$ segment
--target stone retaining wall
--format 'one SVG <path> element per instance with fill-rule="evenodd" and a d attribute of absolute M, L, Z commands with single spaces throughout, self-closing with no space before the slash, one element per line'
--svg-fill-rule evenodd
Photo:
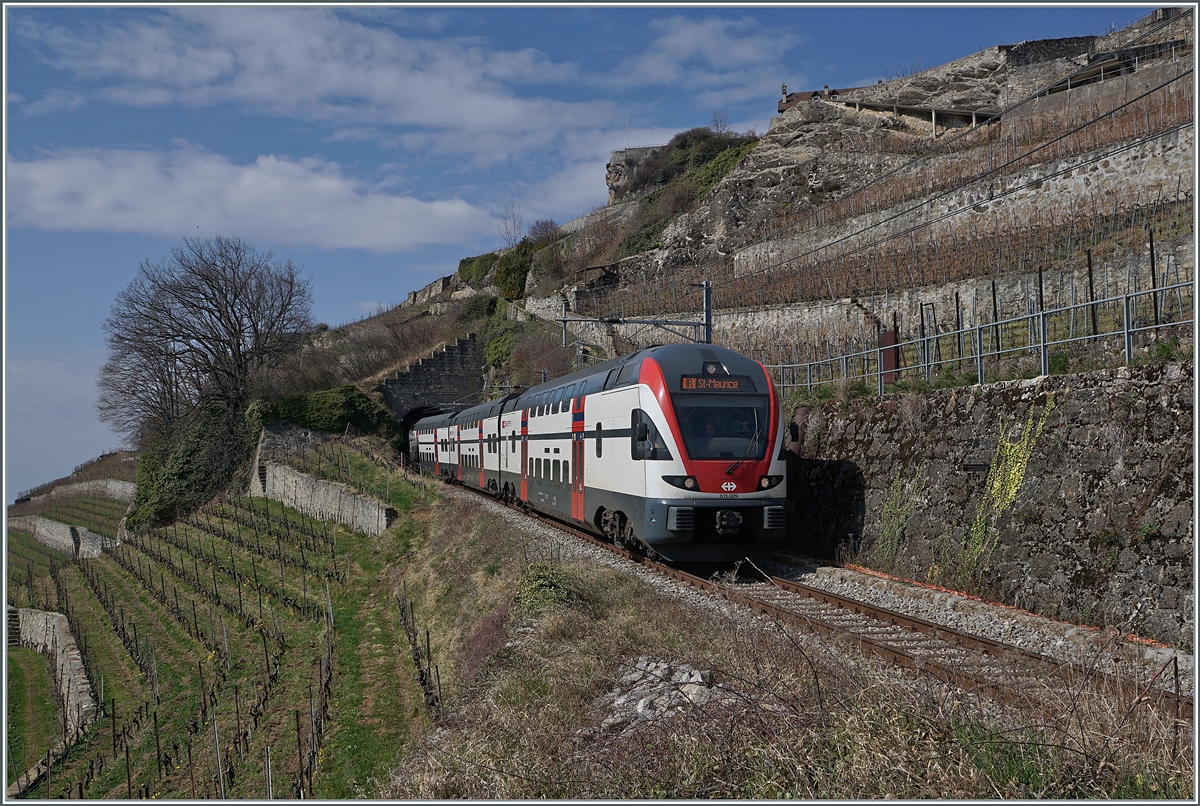
<path fill-rule="evenodd" d="M 92 532 L 82 527 L 69 526 L 41 516 L 15 516 L 8 518 L 8 527 L 28 532 L 39 542 L 72 558 L 82 558 L 87 559 L 99 557 L 104 548 L 117 545 L 119 542 Z"/>
<path fill-rule="evenodd" d="M 136 494 L 136 484 L 132 482 L 110 479 L 98 479 L 77 483 L 64 485 L 54 488 L 47 496 L 54 498 L 87 495 L 96 495 L 110 498 L 132 504 Z M 39 496 L 30 500 L 37 500 L 44 496 Z"/>
<path fill-rule="evenodd" d="M 1193 559 L 1193 371 L 1191 365 L 1174 363 L 1065 375 L 820 406 L 807 415 L 799 458 L 792 457 L 789 482 L 794 548 L 803 552 L 852 560 L 902 576 L 978 592 L 1009 604 L 1063 620 L 1115 625 L 1130 621 L 1138 634 L 1190 646 L 1194 622 Z M 1002 432 L 1015 447 L 988 482 Z M 1015 496 L 1003 507 L 1005 483 Z M 1036 435 L 1036 440 L 1022 446 L 1021 437 Z M 1027 465 L 1019 465 L 1024 446 Z"/>
<path fill-rule="evenodd" d="M 311 517 L 332 520 L 367 535 L 378 535 L 388 528 L 397 516 L 396 510 L 373 498 L 356 494 L 345 484 L 315 479 L 284 464 L 273 462 L 266 462 L 259 474 L 253 479 L 251 494 L 276 500 Z"/>
<path fill-rule="evenodd" d="M 51 657 L 61 711 L 67 716 L 67 738 L 72 742 L 97 715 L 97 700 L 85 669 L 79 649 L 68 625 L 67 616 L 58 612 L 21 608 L 19 612 L 21 645 Z"/>

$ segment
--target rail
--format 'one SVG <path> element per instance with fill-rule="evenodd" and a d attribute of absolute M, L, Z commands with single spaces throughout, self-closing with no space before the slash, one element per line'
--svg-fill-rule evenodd
<path fill-rule="evenodd" d="M 1097 342 L 1110 354 L 1122 350 L 1125 365 L 1133 364 L 1139 338 L 1193 325 L 1194 283 L 1188 281 L 1014 317 L 940 333 L 924 333 L 911 340 L 804 363 L 764 365 L 785 398 L 791 390 L 805 389 L 810 393 L 828 384 L 873 384 L 878 395 L 884 395 L 887 386 L 913 380 L 931 382 L 938 375 L 971 373 L 978 384 L 987 383 L 990 364 L 993 380 L 1019 376 L 1023 362 L 1035 358 L 1037 374 L 1046 375 L 1067 370 L 1069 356 L 1054 349 L 1087 342 Z"/>

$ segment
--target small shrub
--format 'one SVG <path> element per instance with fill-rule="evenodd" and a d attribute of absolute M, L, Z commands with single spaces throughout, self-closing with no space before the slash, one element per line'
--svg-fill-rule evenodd
<path fill-rule="evenodd" d="M 616 260 L 645 252 L 660 246 L 659 238 L 670 222 L 669 218 L 644 226 L 624 238 L 618 247 L 614 256 Z"/>
<path fill-rule="evenodd" d="M 329 390 L 292 395 L 287 397 L 271 408 L 271 414 L 303 427 L 323 432 L 342 432 L 349 423 L 364 433 L 375 434 L 388 438 L 394 436 L 394 419 L 390 411 L 349 383 Z"/>
<path fill-rule="evenodd" d="M 562 237 L 561 231 L 556 223 L 550 219 L 541 219 L 536 221 L 530 226 L 527 237 L 534 244 L 540 246 L 548 245 Z"/>
<path fill-rule="evenodd" d="M 490 295 L 479 295 L 467 299 L 463 304 L 458 314 L 457 319 L 459 323 L 469 323 L 492 316 L 497 308 L 498 299 Z"/>
<path fill-rule="evenodd" d="M 517 586 L 517 602 L 520 608 L 526 612 L 535 613 L 553 605 L 566 603 L 573 597 L 565 574 L 557 567 L 540 562 L 534 562 L 526 568 Z"/>
<path fill-rule="evenodd" d="M 1048 366 L 1050 374 L 1064 374 L 1070 371 L 1070 365 L 1069 356 L 1063 352 L 1054 352 L 1049 357 Z"/>
<path fill-rule="evenodd" d="M 534 245 L 526 238 L 520 242 L 517 246 L 502 255 L 497 265 L 495 277 L 495 284 L 507 299 L 518 299 L 524 296 L 526 281 L 531 264 Z"/>
<path fill-rule="evenodd" d="M 457 272 L 461 279 L 470 286 L 477 288 L 496 262 L 498 256 L 494 252 L 478 256 L 465 258 L 460 260 Z"/>

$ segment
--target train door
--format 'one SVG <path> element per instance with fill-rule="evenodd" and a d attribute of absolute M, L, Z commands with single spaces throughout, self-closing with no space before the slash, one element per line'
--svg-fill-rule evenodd
<path fill-rule="evenodd" d="M 484 420 L 481 418 L 478 422 L 477 435 L 478 439 L 477 444 L 477 454 L 479 474 L 479 488 L 483 490 L 487 489 L 485 474 L 485 455 L 484 432 Z"/>
<path fill-rule="evenodd" d="M 570 477 L 571 503 L 571 517 L 576 520 L 582 521 L 584 517 L 584 447 L 585 427 L 584 416 L 584 396 L 572 400 L 571 411 L 572 415 L 571 432 L 571 473 Z"/>
<path fill-rule="evenodd" d="M 458 481 L 462 482 L 462 460 L 461 435 L 461 426 L 457 424 L 453 426 L 452 434 L 454 434 L 451 457 L 456 463 L 456 477 Z"/>
<path fill-rule="evenodd" d="M 529 455 L 528 434 L 528 409 L 521 410 L 521 428 L 520 443 L 521 447 L 520 460 L 520 499 L 524 501 L 529 501 L 528 484 L 528 459 Z"/>

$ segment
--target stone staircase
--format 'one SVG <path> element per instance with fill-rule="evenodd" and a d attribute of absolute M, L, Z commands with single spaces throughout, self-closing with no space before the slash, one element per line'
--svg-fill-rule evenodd
<path fill-rule="evenodd" d="M 7 608 L 7 645 L 11 647 L 20 647 L 20 622 L 18 609 L 9 605 Z"/>

